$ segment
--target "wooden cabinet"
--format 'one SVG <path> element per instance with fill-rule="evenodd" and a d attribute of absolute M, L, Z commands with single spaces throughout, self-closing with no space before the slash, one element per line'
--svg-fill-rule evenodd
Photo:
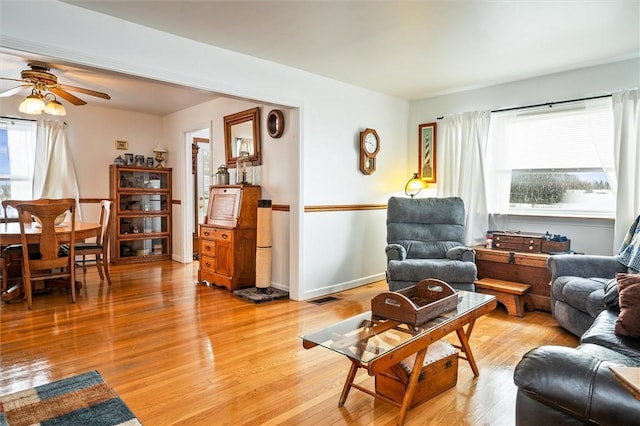
<path fill-rule="evenodd" d="M 529 294 L 536 309 L 550 311 L 550 286 L 551 274 L 545 265 L 550 254 L 500 250 L 486 248 L 479 246 L 473 248 L 476 252 L 476 263 L 478 271 L 478 279 L 491 278 L 531 285 Z"/>
<path fill-rule="evenodd" d="M 114 202 L 112 232 L 110 248 L 111 254 L 110 258 L 112 264 L 124 264 L 148 262 L 171 259 L 171 215 L 172 193 L 171 189 L 172 175 L 172 170 L 168 168 L 156 168 L 110 165 L 110 197 Z"/>
<path fill-rule="evenodd" d="M 231 291 L 236 289 L 255 285 L 257 207 L 261 192 L 260 186 L 238 185 L 216 185 L 211 187 L 210 197 L 204 224 L 200 224 L 200 263 L 198 273 L 198 281 L 225 287 Z"/>

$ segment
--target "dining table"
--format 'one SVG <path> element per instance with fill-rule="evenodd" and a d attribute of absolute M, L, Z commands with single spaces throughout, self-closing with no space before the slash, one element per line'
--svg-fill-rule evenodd
<path fill-rule="evenodd" d="M 20 222 L 10 222 L 6 223 L 0 223 L 0 249 L 3 249 L 9 245 L 22 243 L 20 226 Z M 97 237 L 101 231 L 101 224 L 90 222 L 75 222 L 75 241 L 82 241 L 92 238 Z M 19 275 L 16 278 L 15 273 L 10 278 L 6 289 L 3 288 L 0 297 L 1 300 L 7 302 L 20 296 L 21 294 L 22 281 Z M 25 232 L 28 244 L 36 244 L 40 241 L 41 227 L 37 222 L 25 223 Z M 56 233 L 61 243 L 68 243 L 70 238 L 71 227 L 69 223 L 64 222 L 56 227 Z M 0 250 L 0 253 L 4 251 Z"/>

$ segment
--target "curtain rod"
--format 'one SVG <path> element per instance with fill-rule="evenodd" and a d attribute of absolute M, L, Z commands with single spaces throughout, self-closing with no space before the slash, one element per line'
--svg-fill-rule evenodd
<path fill-rule="evenodd" d="M 499 109 L 492 110 L 489 112 L 493 113 L 511 111 L 539 107 L 546 106 L 553 107 L 551 106 L 556 105 L 574 102 L 591 100 L 612 97 L 612 94 L 603 95 L 581 98 L 566 100 L 537 104 L 524 106 L 514 107 Z M 445 116 L 437 117 L 438 120 L 445 118 L 443 117 Z"/>
<path fill-rule="evenodd" d="M 27 121 L 31 121 L 35 122 L 38 120 L 34 119 L 28 119 L 16 117 L 2 116 L 0 116 L 0 119 L 15 120 Z"/>

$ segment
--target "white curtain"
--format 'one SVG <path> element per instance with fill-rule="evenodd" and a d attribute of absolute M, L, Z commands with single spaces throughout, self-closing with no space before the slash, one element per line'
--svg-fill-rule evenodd
<path fill-rule="evenodd" d="M 617 253 L 627 232 L 637 216 L 640 215 L 640 89 L 635 89 L 614 93 L 612 97 L 614 120 L 614 160 L 617 185 L 616 191 L 616 216 L 615 220 L 613 253 Z"/>
<path fill-rule="evenodd" d="M 488 138 L 490 118 L 490 111 L 481 111 L 449 115 L 444 117 L 439 132 L 437 180 L 437 197 L 444 197 L 457 196 L 464 200 L 466 213 L 466 245 L 482 244 L 486 239 L 486 232 L 488 228 L 488 213 L 485 183 L 485 160 Z"/>
<path fill-rule="evenodd" d="M 79 190 L 76 172 L 68 141 L 66 124 L 62 121 L 43 119 L 38 122 L 33 185 L 33 198 L 75 198 L 77 207 L 76 212 L 76 220 L 83 220 L 79 206 Z"/>

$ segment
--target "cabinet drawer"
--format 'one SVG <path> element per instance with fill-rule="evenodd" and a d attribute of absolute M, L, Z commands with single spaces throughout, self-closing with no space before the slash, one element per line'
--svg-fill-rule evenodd
<path fill-rule="evenodd" d="M 206 227 L 201 227 L 200 238 L 207 240 L 229 241 L 233 241 L 234 231 L 229 229 L 222 228 Z"/>
<path fill-rule="evenodd" d="M 200 263 L 200 268 L 203 272 L 204 271 L 212 273 L 215 272 L 216 262 L 216 261 L 215 257 L 209 256 L 201 256 Z"/>
<path fill-rule="evenodd" d="M 201 256 L 206 256 L 215 257 L 215 252 L 216 246 L 215 241 L 206 240 L 202 239 L 201 242 L 200 246 Z"/>

